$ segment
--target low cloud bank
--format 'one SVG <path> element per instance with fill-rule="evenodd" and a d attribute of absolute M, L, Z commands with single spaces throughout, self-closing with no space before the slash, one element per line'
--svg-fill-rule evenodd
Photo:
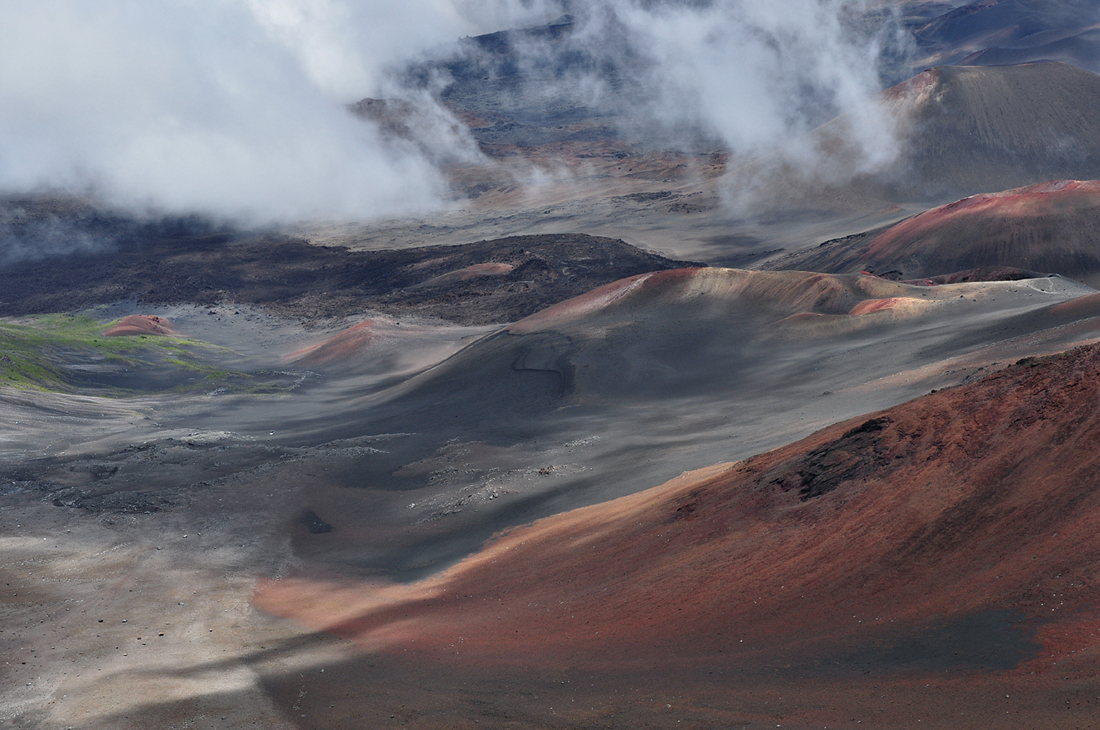
<path fill-rule="evenodd" d="M 439 173 L 417 150 L 382 138 L 377 128 L 349 115 L 346 105 L 383 88 L 386 67 L 398 60 L 463 35 L 495 29 L 494 23 L 536 22 L 544 16 L 534 4 L 414 0 L 395 3 L 310 0 L 41 0 L 0 5 L 0 188 L 9 191 L 56 189 L 95 193 L 110 202 L 173 212 L 198 211 L 255 221 L 284 220 L 313 217 L 359 218 L 407 213 L 439 205 L 445 191 Z"/>
<path fill-rule="evenodd" d="M 788 0 L 780 4 L 746 0 L 597 0 L 564 5 L 574 16 L 574 30 L 564 40 L 540 34 L 516 40 L 514 50 L 522 71 L 539 80 L 541 95 L 549 100 L 567 98 L 594 111 L 614 113 L 627 135 L 690 147 L 703 137 L 738 156 L 777 154 L 784 160 L 812 168 L 824 163 L 820 142 L 807 133 L 841 114 L 845 120 L 833 132 L 850 153 L 846 157 L 850 175 L 876 170 L 892 161 L 898 152 L 893 118 L 879 97 L 885 77 L 909 50 L 910 40 L 897 15 L 888 4 L 840 0 Z"/>
<path fill-rule="evenodd" d="M 253 222 L 286 221 L 308 218 L 361 219 L 425 211 L 443 205 L 448 196 L 439 161 L 476 161 L 480 156 L 469 132 L 432 98 L 449 80 L 434 79 L 435 87 L 413 90 L 396 85 L 403 66 L 464 36 L 544 23 L 568 11 L 578 19 L 569 44 L 616 72 L 631 94 L 589 69 L 542 91 L 583 97 L 583 103 L 606 106 L 644 135 L 659 132 L 670 138 L 688 129 L 714 136 L 736 153 L 752 154 L 779 148 L 787 158 L 812 163 L 817 152 L 792 141 L 833 113 L 849 112 L 847 139 L 859 150 L 858 169 L 879 167 L 896 154 L 888 116 L 877 104 L 876 38 L 853 35 L 840 20 L 858 4 L 833 0 L 656 2 L 608 0 L 578 4 L 548 0 L 406 0 L 400 4 L 338 0 L 41 0 L 0 5 L 0 191 L 62 190 L 93 193 L 112 204 L 173 213 L 195 212 Z M 348 105 L 366 96 L 402 97 L 429 110 L 432 148 L 384 135 L 378 126 L 348 114 Z M 533 70 L 548 51 L 535 43 L 516 51 Z"/>

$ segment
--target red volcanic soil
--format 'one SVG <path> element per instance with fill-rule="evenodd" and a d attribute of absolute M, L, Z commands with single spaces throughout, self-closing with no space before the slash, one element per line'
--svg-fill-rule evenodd
<path fill-rule="evenodd" d="M 916 103 L 930 93 L 941 80 L 942 74 L 939 68 L 930 68 L 884 91 L 883 96 L 888 103 L 895 105 L 908 105 Z"/>
<path fill-rule="evenodd" d="M 585 315 L 604 309 L 619 300 L 629 295 L 657 275 L 648 273 L 619 280 L 594 289 L 588 292 L 551 306 L 532 315 L 511 326 L 509 330 L 515 332 L 523 332 L 543 327 L 551 326 L 562 321 L 581 318 Z M 670 282 L 678 283 L 692 279 L 700 269 L 678 269 L 671 272 L 662 273 L 654 283 L 655 287 Z"/>
<path fill-rule="evenodd" d="M 467 281 L 481 277 L 502 276 L 509 274 L 515 270 L 515 266 L 507 263 L 482 263 L 469 266 L 431 278 L 418 285 L 422 287 L 450 284 L 456 282 Z"/>
<path fill-rule="evenodd" d="M 868 314 L 876 312 L 896 309 L 903 304 L 906 300 L 905 298 L 892 297 L 882 299 L 866 300 L 856 305 L 850 312 L 851 315 L 855 315 Z"/>
<path fill-rule="evenodd" d="M 841 688 L 823 704 L 802 708 L 789 726 L 828 725 L 884 692 L 916 705 L 886 709 L 872 727 L 908 727 L 946 696 L 916 697 L 932 685 L 967 694 L 966 721 L 940 723 L 939 727 L 1073 726 L 1100 691 L 1096 676 L 1100 642 L 1100 346 L 1088 346 L 1055 357 L 1020 362 L 982 380 L 823 430 L 808 439 L 746 461 L 700 470 L 636 495 L 555 516 L 503 533 L 481 551 L 433 579 L 406 586 L 296 579 L 265 583 L 255 594 L 259 607 L 356 641 L 373 651 L 484 671 L 488 667 L 605 672 L 630 667 L 681 677 L 700 668 L 730 673 L 729 687 L 785 673 L 808 693 L 837 681 Z M 1073 693 L 1077 707 L 1044 706 L 1054 689 Z M 1003 698 L 1016 692 L 1035 701 L 1025 709 Z"/>
<path fill-rule="evenodd" d="M 932 209 L 895 225 L 872 240 L 868 250 L 869 256 L 896 255 L 902 252 L 909 253 L 914 245 L 944 245 L 949 238 L 958 246 L 960 229 L 975 227 L 979 223 L 1002 222 L 1005 233 L 1021 235 L 1028 222 L 1058 217 L 1064 217 L 1084 212 L 1093 214 L 1100 205 L 1100 181 L 1083 181 L 1064 180 L 1048 182 L 998 193 L 975 195 L 953 203 Z"/>
<path fill-rule="evenodd" d="M 103 335 L 108 336 L 159 335 L 178 335 L 179 333 L 168 320 L 154 315 L 131 315 L 121 319 L 114 325 L 104 330 Z"/>
<path fill-rule="evenodd" d="M 288 360 L 296 361 L 297 365 L 305 367 L 312 366 L 321 366 L 345 361 L 350 357 L 361 350 L 375 338 L 375 320 L 367 320 L 343 331 L 319 344 L 292 352 L 287 356 Z"/>
<path fill-rule="evenodd" d="M 1021 273 L 1039 272 L 1056 273 L 1092 284 L 1100 280 L 1100 181 L 1062 180 L 991 194 L 977 195 L 926 211 L 882 231 L 836 240 L 776 262 L 786 267 L 833 272 L 864 270 L 899 279 L 941 278 L 962 271 L 981 273 L 981 278 L 1020 278 Z"/>

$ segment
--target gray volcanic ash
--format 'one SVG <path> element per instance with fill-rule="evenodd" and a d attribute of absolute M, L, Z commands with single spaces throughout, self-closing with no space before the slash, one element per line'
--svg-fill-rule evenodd
<path fill-rule="evenodd" d="M 1099 336 L 1100 302 L 1092 291 L 1059 278 L 921 287 L 864 277 L 689 268 L 632 277 L 555 306 L 468 345 L 451 358 L 384 391 L 333 369 L 282 394 L 127 399 L 121 402 L 51 393 L 4 393 L 3 452 L 0 573 L 13 590 L 1 598 L 14 628 L 0 634 L 4 650 L 28 663 L 4 667 L 12 688 L 3 698 L 16 712 L 94 728 L 137 728 L 216 713 L 245 728 L 258 718 L 293 716 L 295 725 L 320 728 L 391 713 L 423 727 L 502 723 L 474 707 L 483 695 L 510 713 L 536 694 L 552 698 L 563 727 L 592 724 L 561 709 L 576 679 L 599 676 L 582 698 L 615 705 L 617 688 L 645 688 L 645 696 L 680 702 L 698 727 L 729 727 L 751 692 L 805 686 L 807 702 L 850 710 L 850 671 L 806 685 L 805 660 L 846 661 L 906 672 L 930 666 L 964 674 L 981 663 L 1011 664 L 1037 640 L 1015 627 L 1015 614 L 981 612 L 941 625 L 932 620 L 899 633 L 844 633 L 857 658 L 825 642 L 806 646 L 769 638 L 789 625 L 763 614 L 750 627 L 761 639 L 735 668 L 698 658 L 704 635 L 686 633 L 684 666 L 669 661 L 602 675 L 580 645 L 571 667 L 515 668 L 506 680 L 478 637 L 481 665 L 449 668 L 410 649 L 410 662 L 383 653 L 358 658 L 348 645 L 307 636 L 250 608 L 255 576 L 282 576 L 278 609 L 304 618 L 330 597 L 354 615 L 362 606 L 358 578 L 424 579 L 480 550 L 487 538 L 503 529 L 659 484 L 687 469 L 773 449 L 831 423 L 977 376 L 1008 360 Z M 821 457 L 789 465 L 790 475 L 833 465 L 845 476 L 875 433 L 867 429 Z M 253 326 L 225 309 L 185 312 L 170 315 L 183 331 Z M 402 326 L 364 327 L 331 344 L 333 352 L 366 330 L 364 362 Z M 290 578 L 297 570 L 351 584 L 330 593 L 302 593 Z M 628 697 L 625 714 L 602 724 L 635 728 L 652 707 Z M 778 513 L 800 510 L 799 487 L 771 487 Z M 801 509 L 812 516 L 853 489 L 842 484 Z M 465 598 L 454 618 L 485 636 Z M 405 600 L 409 589 L 387 585 L 371 601 Z M 539 701 L 532 726 L 554 726 L 547 702 Z M 1023 709 L 1057 694 L 1041 682 Z M 918 699 L 907 684 L 887 689 L 905 703 Z M 684 524 L 706 525 L 707 504 L 701 503 Z M 751 716 L 776 720 L 771 695 Z M 404 628 L 383 618 L 373 627 L 399 638 Z M 270 329 L 250 330 L 269 358 Z M 419 632 L 417 608 L 399 604 L 393 615 L 410 613 Z M 789 618 L 804 604 L 771 604 Z M 798 527 L 777 517 L 775 538 Z M 955 672 L 939 687 L 956 688 L 967 678 Z M 665 520 L 668 511 L 657 509 L 637 521 Z M 675 561 L 697 555 L 676 542 Z M 806 532 L 818 536 L 828 523 L 827 514 Z M 101 591 L 103 584 L 133 586 L 133 591 Z M 835 618 L 841 604 L 824 602 Z M 646 616 L 665 617 L 657 605 Z"/>
<path fill-rule="evenodd" d="M 1053 179 L 1100 179 L 1100 76 L 1062 63 L 1037 63 L 1007 67 L 937 67 L 887 92 L 899 114 L 903 144 L 903 159 L 910 168 L 901 167 L 895 184 L 902 194 L 933 197 L 1006 189 Z"/>

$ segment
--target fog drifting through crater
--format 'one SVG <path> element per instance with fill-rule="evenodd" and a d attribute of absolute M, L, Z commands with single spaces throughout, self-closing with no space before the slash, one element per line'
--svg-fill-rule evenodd
<path fill-rule="evenodd" d="M 852 112 L 850 138 L 861 151 L 854 164 L 858 170 L 882 165 L 894 156 L 891 126 L 877 102 L 876 41 L 851 36 L 839 19 L 848 4 L 830 0 L 798 0 L 796 8 L 767 9 L 739 0 L 704 3 L 647 3 L 607 0 L 577 9 L 549 0 L 499 0 L 490 4 L 456 0 L 416 0 L 398 5 L 340 0 L 164 0 L 149 4 L 126 0 L 47 0 L 32 5 L 7 4 L 0 14 L 0 190 L 91 192 L 112 204 L 161 212 L 197 213 L 252 223 L 315 219 L 363 220 L 429 211 L 447 205 L 450 195 L 441 170 L 422 145 L 386 138 L 378 128 L 347 113 L 347 105 L 367 96 L 407 97 L 432 110 L 432 146 L 447 149 L 449 162 L 487 163 L 468 131 L 429 96 L 401 85 L 396 72 L 423 58 L 471 52 L 458 38 L 549 22 L 566 10 L 576 15 L 571 47 L 616 65 L 640 93 L 627 110 L 596 73 L 567 79 L 573 93 L 583 88 L 588 104 L 613 106 L 618 117 L 651 127 L 702 129 L 736 152 L 753 154 L 783 147 L 786 159 L 813 168 L 818 151 L 790 142 L 833 113 Z M 522 63 L 537 64 L 545 50 L 534 45 L 516 46 Z M 433 81 L 437 91 L 449 82 L 441 77 Z"/>

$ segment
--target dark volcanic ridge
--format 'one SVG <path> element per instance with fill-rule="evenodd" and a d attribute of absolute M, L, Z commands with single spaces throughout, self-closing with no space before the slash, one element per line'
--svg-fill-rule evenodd
<path fill-rule="evenodd" d="M 1061 180 L 997 193 L 977 195 L 932 209 L 887 228 L 845 237 L 767 262 L 765 268 L 797 269 L 836 273 L 866 271 L 883 277 L 901 280 L 932 280 L 932 284 L 973 280 L 1016 279 L 1032 272 L 1056 273 L 1093 286 L 1100 284 L 1100 181 Z"/>
<path fill-rule="evenodd" d="M 372 311 L 398 316 L 426 316 L 466 325 L 516 321 L 549 305 L 626 276 L 695 264 L 671 260 L 615 239 L 578 234 L 520 236 L 463 245 L 368 251 L 310 245 L 307 241 L 284 236 L 215 231 L 201 221 L 179 221 L 159 227 L 84 216 L 74 219 L 61 216 L 58 220 L 107 244 L 71 252 L 62 266 L 28 259 L 0 268 L 0 317 L 73 310 L 130 299 L 146 304 L 259 304 L 277 314 L 300 317 L 338 317 Z"/>

